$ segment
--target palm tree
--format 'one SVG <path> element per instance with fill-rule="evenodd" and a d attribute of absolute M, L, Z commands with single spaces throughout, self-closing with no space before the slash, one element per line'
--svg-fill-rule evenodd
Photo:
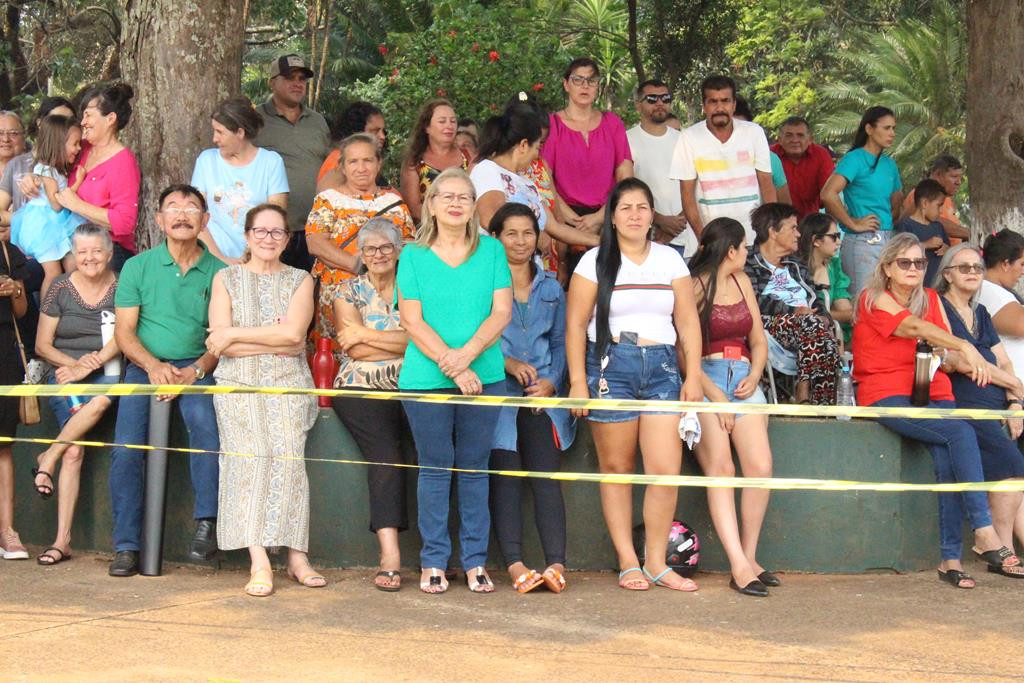
<path fill-rule="evenodd" d="M 963 16 L 944 0 L 935 5 L 929 21 L 909 19 L 877 32 L 856 34 L 848 46 L 836 46 L 843 52 L 842 64 L 846 71 L 842 80 L 825 85 L 821 91 L 825 115 L 819 118 L 819 138 L 843 150 L 848 148 L 864 110 L 875 105 L 886 106 L 894 111 L 897 119 L 897 139 L 890 153 L 902 169 L 905 178 L 919 177 L 924 172 L 932 158 L 944 152 L 962 156 L 965 140 L 966 100 L 966 29 Z"/>

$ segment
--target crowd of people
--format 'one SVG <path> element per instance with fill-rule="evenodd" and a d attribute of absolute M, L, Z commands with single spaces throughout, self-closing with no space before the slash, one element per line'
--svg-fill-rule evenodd
<path fill-rule="evenodd" d="M 394 187 L 383 174 L 387 114 L 371 103 L 355 102 L 337 117 L 334 128 L 305 102 L 311 69 L 294 53 L 270 64 L 270 99 L 257 106 L 242 96 L 221 102 L 211 114 L 212 147 L 198 155 L 190 182 L 167 186 L 150 211 L 165 240 L 137 254 L 140 172 L 134 154 L 117 139 L 131 118 L 132 89 L 126 84 L 100 85 L 73 101 L 47 97 L 33 122 L 31 151 L 19 116 L 0 111 L 0 222 L 4 227 L 0 285 L 0 344 L 24 347 L 47 365 L 46 382 L 313 387 L 308 351 L 322 341 L 334 352 L 337 390 L 761 403 L 766 371 L 792 375 L 792 401 L 833 405 L 848 349 L 859 405 L 910 406 L 923 343 L 934 362 L 924 401 L 933 406 L 1020 408 L 1024 393 L 1024 303 L 1012 290 L 1024 272 L 1024 237 L 1005 229 L 973 247 L 952 203 L 964 173 L 956 158 L 942 155 L 906 198 L 892 157 L 897 116 L 885 107 L 870 107 L 839 163 L 799 115 L 784 120 L 773 145 L 727 76 L 709 76 L 700 88 L 704 118 L 680 130 L 671 125 L 673 96 L 664 82 L 647 79 L 636 89 L 637 126 L 598 108 L 601 74 L 593 59 L 575 58 L 564 72 L 565 107 L 548 113 L 522 92 L 482 125 L 458 117 L 452 101 L 427 101 L 413 123 Z M 341 395 L 332 407 L 372 466 L 368 468 L 369 526 L 381 549 L 375 588 L 397 592 L 402 586 L 399 534 L 410 527 L 402 436 L 410 433 L 416 446 L 420 589 L 433 595 L 449 589 L 451 486 L 457 484 L 460 565 L 470 591 L 493 592 L 486 555 L 492 528 L 515 591 L 566 589 L 566 510 L 557 481 L 529 479 L 545 565 L 539 572 L 523 560 L 522 479 L 486 476 L 485 469 L 555 472 L 586 417 L 602 473 L 632 474 L 638 448 L 647 474 L 678 475 L 684 453 L 679 412 L 514 407 L 370 399 Z M 196 524 L 189 556 L 208 561 L 218 550 L 247 549 L 252 563 L 247 594 L 267 597 L 275 588 L 269 549 L 287 548 L 287 576 L 309 588 L 327 584 L 309 562 L 309 485 L 302 457 L 318 403 L 309 395 L 189 394 L 175 398 L 193 450 L 255 454 L 253 458 L 189 456 Z M 882 418 L 880 423 L 929 447 L 939 483 L 1024 478 L 1020 419 L 1006 422 Z M 962 589 L 976 585 L 961 565 L 963 517 L 974 529 L 974 550 L 993 573 L 1024 578 L 1013 542 L 1024 543 L 1024 506 L 1020 492 L 940 493 L 940 579 Z M 623 589 L 697 591 L 697 583 L 668 567 L 666 550 L 677 502 L 677 489 L 650 485 L 643 496 L 643 547 L 634 546 L 631 485 L 600 484 L 600 497 Z M 756 559 L 769 493 L 758 490 L 707 489 L 712 521 L 730 563 L 732 589 L 761 598 L 782 581 Z M 773 458 L 765 415 L 701 413 L 695 458 L 707 476 L 719 476 L 743 475 L 770 478 Z M 142 451 L 115 446 L 109 473 L 114 549 L 111 577 L 138 573 L 144 486 Z M 58 504 L 56 540 L 36 558 L 44 566 L 72 559 L 71 530 L 84 452 L 80 445 L 54 444 L 36 458 L 31 489 Z M 61 442 L 79 440 L 116 407 L 115 443 L 146 443 L 149 397 L 51 397 Z M 0 447 L 0 554 L 7 560 L 29 556 L 14 527 L 12 449 Z M 24 369 L 11 353 L 0 364 L 0 384 L 20 383 Z M 0 433 L 15 434 L 17 403 L 1 400 Z"/>

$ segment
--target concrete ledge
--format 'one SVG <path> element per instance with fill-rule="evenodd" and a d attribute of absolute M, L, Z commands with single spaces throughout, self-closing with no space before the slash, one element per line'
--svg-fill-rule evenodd
<path fill-rule="evenodd" d="M 908 571 L 931 567 L 938 558 L 937 502 L 933 493 L 911 493 L 774 491 L 760 542 L 759 561 L 768 568 L 783 571 L 829 572 Z M 786 418 L 773 418 L 770 424 L 775 476 L 920 483 L 934 482 L 931 460 L 925 448 L 905 441 L 874 422 Z M 311 487 L 310 554 L 320 567 L 372 567 L 378 562 L 375 536 L 368 532 L 368 497 L 365 468 L 313 461 L 307 464 Z M 616 563 L 604 525 L 596 483 L 563 483 L 568 519 L 568 563 L 574 569 L 612 569 Z M 107 477 L 110 453 L 105 449 L 88 449 L 73 534 L 74 549 L 109 551 L 111 518 Z M 16 525 L 27 544 L 50 545 L 56 526 L 56 499 L 43 501 L 32 491 L 30 472 L 41 446 L 15 443 Z M 164 559 L 183 562 L 193 527 L 187 457 L 171 454 Z M 681 488 L 677 516 L 695 528 L 701 537 L 701 569 L 724 570 L 728 567 L 709 520 L 704 489 Z M 308 458 L 359 458 L 359 451 L 332 411 L 323 409 L 307 443 Z M 590 433 L 584 428 L 566 457 L 563 470 L 589 472 L 598 470 Z M 419 542 L 415 527 L 415 472 L 409 471 L 411 530 L 401 535 L 404 564 L 417 565 Z M 527 487 L 524 503 L 527 561 L 541 562 L 540 547 L 532 522 L 532 506 Z M 19 429 L 19 436 L 52 437 L 57 429 L 46 409 L 41 425 Z M 108 415 L 91 436 L 94 440 L 113 441 L 113 419 Z M 187 446 L 184 428 L 174 412 L 171 445 Z M 639 522 L 642 487 L 634 487 L 635 519 Z M 228 553 L 228 563 L 246 563 L 245 551 Z M 692 457 L 687 455 L 683 473 L 700 474 Z M 501 562 L 492 542 L 491 563 Z"/>

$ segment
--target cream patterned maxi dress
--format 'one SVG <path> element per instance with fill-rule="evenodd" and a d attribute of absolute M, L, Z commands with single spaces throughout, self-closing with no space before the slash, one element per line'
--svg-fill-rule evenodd
<path fill-rule="evenodd" d="M 309 508 L 309 488 L 304 459 L 307 432 L 315 422 L 317 412 L 315 396 L 286 396 L 235 394 L 214 396 L 221 446 L 226 453 L 253 454 L 257 457 L 220 455 L 218 531 L 218 545 L 223 551 L 251 546 L 286 547 L 306 552 L 308 544 Z M 256 275 L 238 264 L 221 271 L 232 303 L 232 325 L 238 327 L 256 327 L 276 324 L 286 315 L 289 303 L 307 273 L 287 266 L 277 273 Z M 313 388 L 314 384 L 305 356 L 280 356 L 273 353 L 237 358 L 222 357 L 214 374 L 219 386 L 275 386 Z"/>

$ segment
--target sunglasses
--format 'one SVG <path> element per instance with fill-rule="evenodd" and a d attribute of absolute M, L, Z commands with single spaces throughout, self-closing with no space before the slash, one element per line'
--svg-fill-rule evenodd
<path fill-rule="evenodd" d="M 927 267 L 927 259 L 922 258 L 918 259 L 902 258 L 897 258 L 894 262 L 897 267 L 901 270 L 906 271 L 910 270 L 912 267 L 923 272 Z"/>
<path fill-rule="evenodd" d="M 841 237 L 841 232 L 836 232 L 834 233 L 826 233 L 820 236 L 823 238 L 828 238 L 835 242 L 839 242 Z"/>
<path fill-rule="evenodd" d="M 646 94 L 640 99 L 649 104 L 654 104 L 660 101 L 661 102 L 667 104 L 673 102 L 673 96 L 667 92 L 663 94 Z"/>
<path fill-rule="evenodd" d="M 971 264 L 962 264 L 947 266 L 945 270 L 956 270 L 961 274 L 965 275 L 972 274 L 980 274 L 984 273 L 984 266 L 979 263 L 975 263 Z"/>

